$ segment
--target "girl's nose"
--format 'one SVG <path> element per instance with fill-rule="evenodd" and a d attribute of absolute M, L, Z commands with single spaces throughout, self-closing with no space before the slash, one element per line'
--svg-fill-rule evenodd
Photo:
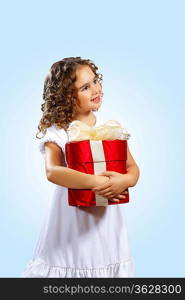
<path fill-rule="evenodd" d="M 92 96 L 95 96 L 101 94 L 101 88 L 97 87 L 93 87 L 95 88 L 92 90 Z"/>

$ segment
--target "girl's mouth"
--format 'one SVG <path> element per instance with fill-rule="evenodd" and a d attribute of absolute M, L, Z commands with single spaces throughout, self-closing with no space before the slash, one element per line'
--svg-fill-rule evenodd
<path fill-rule="evenodd" d="M 95 103 L 99 103 L 100 101 L 100 96 L 99 96 L 95 98 L 91 100 L 91 101 Z"/>

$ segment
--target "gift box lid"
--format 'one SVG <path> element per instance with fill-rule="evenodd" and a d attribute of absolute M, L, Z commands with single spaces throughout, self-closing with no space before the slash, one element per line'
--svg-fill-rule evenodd
<path fill-rule="evenodd" d="M 116 161 L 120 160 L 122 161 L 127 159 L 127 140 L 123 140 L 118 139 L 114 140 L 104 140 L 96 141 L 92 140 L 74 141 L 69 142 L 65 144 L 66 159 L 68 164 L 83 163 L 87 163 L 98 162 L 102 161 L 102 157 L 104 157 L 104 161 Z M 93 151 L 93 156 L 92 153 L 92 149 Z"/>

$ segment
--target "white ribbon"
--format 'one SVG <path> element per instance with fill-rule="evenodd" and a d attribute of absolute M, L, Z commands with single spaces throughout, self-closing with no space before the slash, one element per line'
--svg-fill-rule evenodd
<path fill-rule="evenodd" d="M 98 175 L 99 174 L 106 170 L 106 165 L 104 151 L 102 141 L 91 141 L 90 139 L 90 146 L 93 159 L 94 165 L 94 174 Z M 100 195 L 95 194 L 96 206 L 107 206 L 108 204 L 108 199 Z"/>

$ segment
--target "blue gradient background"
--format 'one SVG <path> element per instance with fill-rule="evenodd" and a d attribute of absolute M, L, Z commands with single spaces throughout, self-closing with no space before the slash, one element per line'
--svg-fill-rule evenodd
<path fill-rule="evenodd" d="M 129 145 L 133 156 L 140 168 L 141 174 L 137 185 L 130 190 L 131 202 L 125 206 L 131 249 L 135 260 L 137 277 L 184 277 L 185 273 L 184 213 L 185 209 L 184 182 L 184 152 L 185 148 L 184 133 L 184 114 L 185 108 L 184 86 L 185 54 L 184 31 L 184 22 L 185 1 L 98 1 L 29 1 L 9 1 L 1 5 L 1 99 L 1 184 L 0 220 L 1 236 L 0 277 L 19 277 L 25 266 L 32 257 L 45 213 L 51 201 L 54 185 L 46 180 L 42 155 L 38 150 L 35 135 L 41 112 L 43 81 L 52 63 L 65 57 L 76 56 L 92 59 L 103 75 L 104 100 L 100 112 L 106 119 L 119 119 L 131 134 Z"/>

